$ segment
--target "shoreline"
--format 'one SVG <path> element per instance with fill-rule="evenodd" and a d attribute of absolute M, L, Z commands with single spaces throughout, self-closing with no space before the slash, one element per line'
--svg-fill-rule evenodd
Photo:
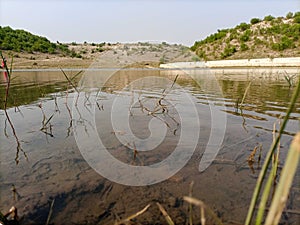
<path fill-rule="evenodd" d="M 190 69 L 195 68 L 193 69 L 200 68 L 217 68 L 221 69 L 234 68 L 285 68 L 283 67 L 292 68 L 299 68 L 300 66 L 300 57 L 291 57 L 287 58 L 273 58 L 275 59 L 267 58 L 249 59 L 227 60 L 223 60 L 209 61 L 203 62 L 205 61 L 193 62 L 181 62 L 162 64 L 161 63 L 160 68 L 169 69 L 173 68 Z"/>

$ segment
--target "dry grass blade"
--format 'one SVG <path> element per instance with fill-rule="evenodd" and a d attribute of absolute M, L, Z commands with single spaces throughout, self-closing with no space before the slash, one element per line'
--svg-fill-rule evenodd
<path fill-rule="evenodd" d="M 51 203 L 49 213 L 47 218 L 46 225 L 48 225 L 50 221 L 53 211 L 53 208 L 55 200 L 54 198 Z"/>
<path fill-rule="evenodd" d="M 215 223 L 215 224 L 222 225 L 224 224 L 222 222 L 215 213 L 200 200 L 197 199 L 192 197 L 186 196 L 183 197 L 183 198 L 186 202 L 190 203 L 199 207 L 201 207 L 207 211 L 210 216 L 214 219 Z M 200 219 L 203 220 L 203 218 Z"/>
<path fill-rule="evenodd" d="M 191 202 L 189 205 L 189 224 L 192 225 L 193 223 L 193 206 Z M 189 197 L 192 197 L 193 188 L 194 184 L 194 182 L 193 180 L 190 184 L 189 191 Z"/>
<path fill-rule="evenodd" d="M 114 224 L 117 225 L 122 224 L 128 222 L 133 219 L 137 217 L 147 211 L 148 209 L 151 205 L 152 204 L 148 204 L 146 207 L 134 214 L 130 216 L 123 220 L 116 223 Z"/>
<path fill-rule="evenodd" d="M 266 220 L 265 225 L 269 225 L 278 224 L 283 210 L 285 206 L 289 193 L 290 188 L 292 184 L 294 176 L 296 172 L 299 163 L 300 155 L 300 132 L 298 132 L 295 136 L 291 145 L 289 151 L 285 164 L 281 173 L 281 175 L 276 192 L 275 193 L 273 200 L 270 207 L 270 210 L 267 216 Z"/>
<path fill-rule="evenodd" d="M 205 206 L 204 202 L 202 202 L 202 201 L 192 197 L 186 196 L 184 196 L 183 199 L 187 202 L 194 205 L 201 207 Z"/>
<path fill-rule="evenodd" d="M 170 225 L 174 225 L 174 222 L 173 221 L 166 211 L 161 204 L 157 202 L 158 203 L 156 203 L 159 209 L 165 218 L 168 224 Z"/>
<path fill-rule="evenodd" d="M 255 162 L 255 156 L 257 151 L 259 147 L 260 146 L 255 146 L 255 147 L 252 151 L 247 160 L 249 162 L 253 162 L 251 163 Z"/>
<path fill-rule="evenodd" d="M 202 225 L 205 225 L 206 221 L 205 216 L 205 212 L 204 207 L 200 207 L 201 222 Z"/>

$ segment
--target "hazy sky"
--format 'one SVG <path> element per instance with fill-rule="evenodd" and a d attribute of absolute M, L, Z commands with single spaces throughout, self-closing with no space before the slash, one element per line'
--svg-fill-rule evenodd
<path fill-rule="evenodd" d="M 69 42 L 75 41 L 78 42 L 109 42 L 166 41 L 172 43 L 181 43 L 187 45 L 192 45 L 195 40 L 199 40 L 204 38 L 208 35 L 215 32 L 219 29 L 232 27 L 242 22 L 249 22 L 251 18 L 256 17 L 262 18 L 266 15 L 280 16 L 284 16 L 290 11 L 300 11 L 300 0 L 150 0 L 69 0 L 0 0 L 0 26 L 10 26 L 15 29 L 23 29 L 42 36 L 45 36 L 52 41 Z"/>

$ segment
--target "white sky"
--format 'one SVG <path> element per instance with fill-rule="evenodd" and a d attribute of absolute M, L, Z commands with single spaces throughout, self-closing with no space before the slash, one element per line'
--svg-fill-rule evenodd
<path fill-rule="evenodd" d="M 179 43 L 190 46 L 197 40 L 203 39 L 208 35 L 215 32 L 219 29 L 234 27 L 242 22 L 249 22 L 251 18 L 256 17 L 262 18 L 267 15 L 280 16 L 284 16 L 290 11 L 295 12 L 300 10 L 300 0 L 150 0 L 65 0 L 0 0 L 0 26 L 9 26 L 15 29 L 23 29 L 38 35 L 44 36 L 54 42 L 58 40 L 62 42 L 109 42 L 166 41 L 172 43 Z"/>

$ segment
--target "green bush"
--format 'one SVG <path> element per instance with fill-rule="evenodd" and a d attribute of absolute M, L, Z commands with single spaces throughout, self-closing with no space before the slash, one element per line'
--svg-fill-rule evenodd
<path fill-rule="evenodd" d="M 250 28 L 251 25 L 243 22 L 243 23 L 240 24 L 236 27 L 242 31 L 244 31 Z"/>
<path fill-rule="evenodd" d="M 224 59 L 230 56 L 231 56 L 237 51 L 235 46 L 227 45 L 224 50 L 222 54 L 221 52 L 221 58 Z"/>
<path fill-rule="evenodd" d="M 229 30 L 226 29 L 222 30 L 218 30 L 218 32 L 213 34 L 209 36 L 205 39 L 204 40 L 199 42 L 199 44 L 202 44 L 211 43 L 215 41 L 223 38 L 227 35 L 228 31 Z"/>
<path fill-rule="evenodd" d="M 245 51 L 249 49 L 250 48 L 246 45 L 248 44 L 243 43 L 242 42 L 240 47 L 241 51 Z"/>
<path fill-rule="evenodd" d="M 293 18 L 293 13 L 292 12 L 288 12 L 286 16 L 287 19 L 289 19 Z"/>
<path fill-rule="evenodd" d="M 98 48 L 99 46 L 100 48 L 104 46 L 105 46 L 106 42 L 101 42 L 103 43 L 98 44 Z M 110 46 L 110 42 L 108 45 Z"/>
<path fill-rule="evenodd" d="M 196 51 L 198 47 L 200 44 L 200 42 L 199 41 L 195 41 L 194 45 L 189 48 L 193 51 Z"/>
<path fill-rule="evenodd" d="M 295 12 L 294 14 L 294 18 L 298 16 L 300 16 L 300 12 Z"/>
<path fill-rule="evenodd" d="M 276 18 L 270 15 L 269 15 L 264 17 L 264 21 L 271 21 Z"/>
<path fill-rule="evenodd" d="M 193 56 L 192 59 L 192 61 L 196 62 L 200 61 L 200 58 L 197 56 Z"/>
<path fill-rule="evenodd" d="M 259 23 L 261 20 L 258 18 L 252 18 L 250 22 L 252 25 L 255 24 Z"/>
<path fill-rule="evenodd" d="M 264 42 L 260 39 L 256 37 L 254 39 L 254 44 L 257 45 L 262 45 Z"/>
<path fill-rule="evenodd" d="M 206 58 L 206 54 L 205 51 L 201 50 L 197 51 L 196 54 L 197 54 L 199 58 L 204 59 Z"/>
<path fill-rule="evenodd" d="M 281 42 L 275 43 L 272 44 L 272 49 L 278 51 L 283 51 L 283 50 L 295 47 L 293 40 L 289 39 L 287 36 L 283 36 L 280 41 Z"/>
<path fill-rule="evenodd" d="M 0 25 L 0 50 L 11 50 L 15 51 L 20 52 L 22 51 L 31 53 L 36 52 L 48 53 L 53 54 L 57 53 L 60 51 L 67 53 L 69 53 L 69 52 L 68 48 L 63 47 L 62 48 L 60 43 L 56 44 L 55 43 L 51 43 L 47 38 L 35 35 L 32 34 L 26 31 L 17 29 L 15 30 L 9 27 L 10 26 L 2 27 Z"/>
<path fill-rule="evenodd" d="M 300 24 L 300 15 L 295 17 L 294 18 L 294 22 Z"/>
<path fill-rule="evenodd" d="M 246 42 L 250 40 L 251 30 L 249 29 L 247 30 L 241 35 L 240 39 L 242 42 Z"/>

